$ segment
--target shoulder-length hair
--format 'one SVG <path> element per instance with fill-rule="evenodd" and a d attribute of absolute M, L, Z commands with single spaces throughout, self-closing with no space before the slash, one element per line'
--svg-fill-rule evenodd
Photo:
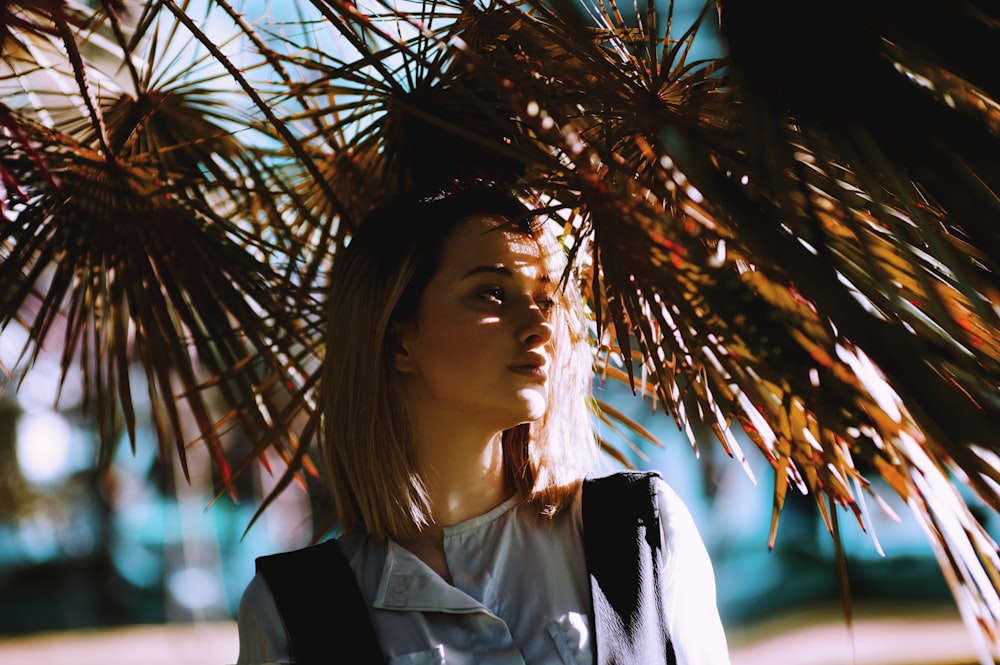
<path fill-rule="evenodd" d="M 495 189 L 475 187 L 429 197 L 403 196 L 379 207 L 364 219 L 347 245 L 335 259 L 330 281 L 325 356 L 320 389 L 322 423 L 321 458 L 334 497 L 341 530 L 365 532 L 379 538 L 408 536 L 428 525 L 431 518 L 425 486 L 413 462 L 411 427 L 392 354 L 394 324 L 414 319 L 422 292 L 439 267 L 442 245 L 459 222 L 473 216 L 502 216 L 508 225 L 536 238 L 543 250 L 551 279 L 563 286 L 557 290 L 554 310 L 548 408 L 541 420 L 516 426 L 502 433 L 505 478 L 540 515 L 551 516 L 566 506 L 597 455 L 589 405 L 592 357 L 578 286 L 573 279 L 562 280 L 566 254 L 535 214 L 514 196 Z"/>

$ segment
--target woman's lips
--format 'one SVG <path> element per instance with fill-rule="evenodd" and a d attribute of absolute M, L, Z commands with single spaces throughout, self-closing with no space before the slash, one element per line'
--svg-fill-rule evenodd
<path fill-rule="evenodd" d="M 547 373 L 543 366 L 539 365 L 517 365 L 509 367 L 511 371 L 521 375 L 542 380 L 547 380 Z"/>

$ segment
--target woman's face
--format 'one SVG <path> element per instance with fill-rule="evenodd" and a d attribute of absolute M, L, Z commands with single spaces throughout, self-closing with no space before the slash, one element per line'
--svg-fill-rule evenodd
<path fill-rule="evenodd" d="M 399 325 L 395 361 L 411 410 L 416 409 L 415 418 L 443 418 L 496 432 L 542 417 L 548 405 L 548 366 L 551 356 L 549 344 L 552 334 L 551 311 L 554 286 L 549 279 L 539 243 L 532 237 L 512 228 L 501 228 L 504 218 L 478 216 L 460 222 L 447 238 L 442 248 L 439 268 L 421 295 L 414 321 Z"/>

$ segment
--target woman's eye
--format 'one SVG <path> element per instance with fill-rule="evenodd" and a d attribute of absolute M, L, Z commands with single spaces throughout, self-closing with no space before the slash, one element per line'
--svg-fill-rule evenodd
<path fill-rule="evenodd" d="M 557 303 L 554 297 L 549 294 L 544 294 L 536 298 L 536 304 L 540 311 L 547 313 L 554 309 L 556 307 Z"/>
<path fill-rule="evenodd" d="M 494 304 L 502 304 L 504 300 L 504 294 L 501 288 L 490 288 L 480 291 L 478 294 L 480 298 Z"/>

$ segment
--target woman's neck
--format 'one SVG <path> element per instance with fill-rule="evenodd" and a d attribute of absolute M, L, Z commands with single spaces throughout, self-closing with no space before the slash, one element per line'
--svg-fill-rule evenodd
<path fill-rule="evenodd" d="M 456 432 L 444 432 L 439 431 L 430 436 L 418 434 L 414 447 L 417 470 L 423 480 L 429 501 L 433 526 L 440 527 L 454 525 L 487 512 L 511 496 L 512 490 L 506 481 L 503 466 L 503 453 L 500 432 L 490 437 L 462 436 Z"/>
<path fill-rule="evenodd" d="M 454 525 L 488 512 L 509 498 L 514 490 L 506 482 L 503 467 L 502 437 L 500 433 L 487 437 L 462 436 L 456 431 L 444 431 L 438 426 L 432 435 L 427 429 L 418 430 L 414 443 L 414 451 L 417 470 L 423 480 L 431 512 L 431 523 L 419 532 L 401 539 L 399 543 L 416 555 L 448 582 L 452 582 L 443 548 L 443 527 Z"/>

